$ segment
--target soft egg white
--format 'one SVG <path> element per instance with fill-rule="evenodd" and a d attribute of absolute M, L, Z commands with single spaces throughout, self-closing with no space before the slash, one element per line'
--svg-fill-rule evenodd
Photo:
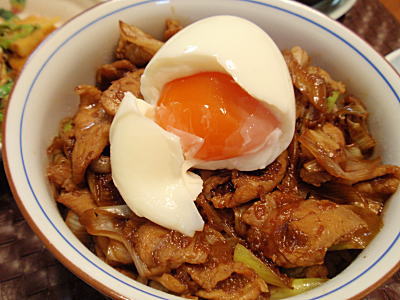
<path fill-rule="evenodd" d="M 126 93 L 114 118 L 110 132 L 110 149 L 113 181 L 127 205 L 139 216 L 144 217 L 164 227 L 176 230 L 188 236 L 193 236 L 195 232 L 202 230 L 204 223 L 193 201 L 202 190 L 202 181 L 200 177 L 188 171 L 191 166 L 189 162 L 185 161 L 179 139 L 177 136 L 162 129 L 151 119 L 153 107 L 130 93 Z"/>

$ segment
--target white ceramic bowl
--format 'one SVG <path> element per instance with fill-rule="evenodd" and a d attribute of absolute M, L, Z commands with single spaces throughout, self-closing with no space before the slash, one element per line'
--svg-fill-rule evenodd
<path fill-rule="evenodd" d="M 79 276 L 101 291 L 116 298 L 153 299 L 179 299 L 174 296 L 152 289 L 126 277 L 103 262 L 79 242 L 63 222 L 49 188 L 45 175 L 47 162 L 46 149 L 56 132 L 59 122 L 62 118 L 73 114 L 77 106 L 77 99 L 73 91 L 77 84 L 93 84 L 96 67 L 110 60 L 118 37 L 118 19 L 137 25 L 157 37 L 161 34 L 165 17 L 179 18 L 184 24 L 212 15 L 231 14 L 246 18 L 256 23 L 267 31 L 282 49 L 299 44 L 308 51 L 314 62 L 329 71 L 334 77 L 342 80 L 347 84 L 350 91 L 363 99 L 371 113 L 370 123 L 373 133 L 379 144 L 378 150 L 383 157 L 385 162 L 400 165 L 400 139 L 398 131 L 400 116 L 400 78 L 388 63 L 367 44 L 340 24 L 309 8 L 292 1 L 260 0 L 197 0 L 144 1 L 120 0 L 104 3 L 78 16 L 49 37 L 30 58 L 13 91 L 5 125 L 5 145 L 4 158 L 9 181 L 20 207 L 30 224 L 58 259 Z M 346 270 L 320 287 L 298 296 L 292 299 L 345 299 L 364 295 L 393 273 L 397 269 L 400 256 L 400 224 L 399 220 L 400 206 L 399 192 L 386 205 L 384 213 L 384 226 L 376 238 Z M 243 45 L 243 52 L 248 45 Z"/>
<path fill-rule="evenodd" d="M 392 65 L 397 71 L 398 72 L 400 73 L 400 49 L 398 49 L 390 53 L 385 57 Z"/>

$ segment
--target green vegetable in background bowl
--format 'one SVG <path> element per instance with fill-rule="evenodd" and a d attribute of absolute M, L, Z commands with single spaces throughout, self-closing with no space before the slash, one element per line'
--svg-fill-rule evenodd
<path fill-rule="evenodd" d="M 4 112 L 7 106 L 7 102 L 9 94 L 13 86 L 15 80 L 22 68 L 27 58 L 30 54 L 45 37 L 56 28 L 55 25 L 59 18 L 52 18 L 33 16 L 29 16 L 25 18 L 20 18 L 17 14 L 25 8 L 26 0 L 10 0 L 11 10 L 0 8 L 0 127 L 4 116 Z M 1 143 L 1 134 L 0 141 Z"/>

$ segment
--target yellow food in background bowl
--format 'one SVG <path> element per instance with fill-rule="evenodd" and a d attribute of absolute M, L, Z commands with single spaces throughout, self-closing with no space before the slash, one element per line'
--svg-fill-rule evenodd
<path fill-rule="evenodd" d="M 53 18 L 38 16 L 30 16 L 23 19 L 15 21 L 15 24 L 20 25 L 29 25 L 35 28 L 30 34 L 24 37 L 18 39 L 11 43 L 9 48 L 12 53 L 9 58 L 9 62 L 12 68 L 18 72 L 20 72 L 26 60 L 29 55 L 49 33 L 56 29 L 55 24 L 61 19 L 58 17 L 51 17 Z"/>
<path fill-rule="evenodd" d="M 62 23 L 83 10 L 97 3 L 97 0 L 54 0 L 50 1 L 44 0 L 0 0 L 0 128 L 1 126 L 7 104 L 8 96 L 19 73 L 22 69 L 28 57 L 44 39 Z M 0 133 L 0 152 L 2 146 Z"/>
<path fill-rule="evenodd" d="M 0 9 L 0 71 L 0 125 L 1 125 L 9 94 L 11 90 L 15 80 L 22 69 L 28 57 L 46 36 L 56 29 L 56 24 L 60 19 L 56 17 L 29 16 L 22 19 L 10 11 L 4 9 Z M 0 136 L 0 148 L 1 146 L 1 134 Z"/>

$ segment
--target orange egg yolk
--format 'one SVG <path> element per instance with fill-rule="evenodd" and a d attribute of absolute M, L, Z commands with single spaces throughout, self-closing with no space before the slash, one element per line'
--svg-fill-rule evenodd
<path fill-rule="evenodd" d="M 203 72 L 194 75 L 173 80 L 164 86 L 156 110 L 156 121 L 162 128 L 179 136 L 185 153 L 189 152 L 191 147 L 196 144 L 196 137 L 203 138 L 203 143 L 199 145 L 199 150 L 194 154 L 194 158 L 206 161 L 227 159 L 254 152 L 264 145 L 271 132 L 279 126 L 279 122 L 270 110 L 261 102 L 251 96 L 235 82 L 231 76 L 218 72 Z"/>

